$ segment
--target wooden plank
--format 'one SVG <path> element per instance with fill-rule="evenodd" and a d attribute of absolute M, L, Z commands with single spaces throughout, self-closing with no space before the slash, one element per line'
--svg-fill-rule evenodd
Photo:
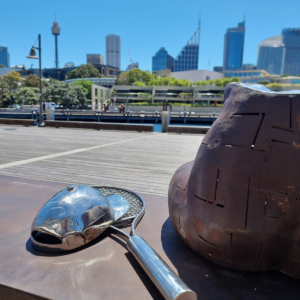
<path fill-rule="evenodd" d="M 194 159 L 203 136 L 187 135 L 178 135 L 155 133 L 139 133 L 112 131 L 91 131 L 71 129 L 59 129 L 49 128 L 0 126 L 0 174 L 12 176 L 79 184 L 100 185 L 113 185 L 131 189 L 140 192 L 160 194 L 167 194 L 170 181 L 176 169 L 183 164 Z M 1 170 L 1 165 L 13 162 L 26 160 L 30 158 L 37 158 L 30 163 L 11 166 Z M 91 148 L 85 152 L 76 153 L 76 149 Z M 58 155 L 61 153 L 67 153 L 67 155 Z M 100 146 L 110 144 L 105 147 Z M 140 137 L 143 139 L 135 139 Z"/>

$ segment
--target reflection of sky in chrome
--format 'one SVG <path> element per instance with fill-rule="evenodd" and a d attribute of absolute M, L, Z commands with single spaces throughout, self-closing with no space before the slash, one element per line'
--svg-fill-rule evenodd
<path fill-rule="evenodd" d="M 61 191 L 48 201 L 38 214 L 35 224 L 35 227 L 41 227 L 47 230 L 55 231 L 59 235 L 60 235 L 69 230 L 73 231 L 74 230 L 80 231 L 98 219 L 102 217 L 105 224 L 113 221 L 110 213 L 105 216 L 107 211 L 110 211 L 110 205 L 107 199 L 99 191 L 87 186 L 78 185 L 72 190 L 65 189 Z M 82 220 L 82 216 L 86 216 L 84 220 Z"/>
<path fill-rule="evenodd" d="M 48 230 L 53 233 L 62 237 L 69 233 L 74 231 L 78 231 L 79 229 L 76 223 L 75 224 L 71 218 L 65 218 L 61 220 L 49 226 L 48 225 Z"/>
<path fill-rule="evenodd" d="M 130 205 L 127 200 L 122 197 L 122 196 L 115 194 L 113 195 L 107 196 L 107 198 L 110 204 L 111 208 L 114 212 L 114 220 L 118 220 L 121 217 L 129 210 L 130 206 Z"/>

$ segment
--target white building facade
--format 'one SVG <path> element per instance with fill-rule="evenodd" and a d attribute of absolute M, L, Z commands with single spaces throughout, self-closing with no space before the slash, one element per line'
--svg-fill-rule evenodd
<path fill-rule="evenodd" d="M 115 67 L 119 69 L 120 69 L 121 65 L 121 58 L 120 60 L 121 54 L 121 40 L 120 36 L 115 35 L 111 34 L 106 36 L 106 65 Z"/>

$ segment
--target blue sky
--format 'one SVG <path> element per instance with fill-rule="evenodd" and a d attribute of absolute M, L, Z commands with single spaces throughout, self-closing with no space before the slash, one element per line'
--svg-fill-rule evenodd
<path fill-rule="evenodd" d="M 201 10 L 201 26 L 199 68 L 212 70 L 213 66 L 222 65 L 223 57 L 224 35 L 228 27 L 236 27 L 246 14 L 246 31 L 244 57 L 244 63 L 251 63 L 256 64 L 257 56 L 257 46 L 262 40 L 281 33 L 282 28 L 295 27 L 300 27 L 300 0 L 263 0 L 243 1 L 223 0 L 175 0 L 171 1 L 157 0 L 117 0 L 111 1 L 89 0 L 84 1 L 74 0 L 53 0 L 49 1 L 41 0 L 2 0 L 1 15 L 0 45 L 8 47 L 11 59 L 11 66 L 17 64 L 24 64 L 28 68 L 34 62 L 34 67 L 38 67 L 38 61 L 25 59 L 39 32 L 42 36 L 42 68 L 54 68 L 54 37 L 51 33 L 51 28 L 56 14 L 61 30 L 61 34 L 58 39 L 60 68 L 67 62 L 74 62 L 76 66 L 86 62 L 86 53 L 101 54 L 105 57 L 105 36 L 109 34 L 121 35 L 121 67 L 124 71 L 129 63 L 128 46 L 130 49 L 132 60 L 139 63 L 142 70 L 151 70 L 152 57 L 161 47 L 165 47 L 171 56 L 176 57 L 197 28 L 198 18 Z"/>

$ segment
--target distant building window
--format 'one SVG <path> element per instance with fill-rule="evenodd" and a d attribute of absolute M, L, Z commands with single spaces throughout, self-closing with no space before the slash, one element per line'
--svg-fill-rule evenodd
<path fill-rule="evenodd" d="M 210 80 L 210 76 L 206 76 L 206 80 Z"/>

